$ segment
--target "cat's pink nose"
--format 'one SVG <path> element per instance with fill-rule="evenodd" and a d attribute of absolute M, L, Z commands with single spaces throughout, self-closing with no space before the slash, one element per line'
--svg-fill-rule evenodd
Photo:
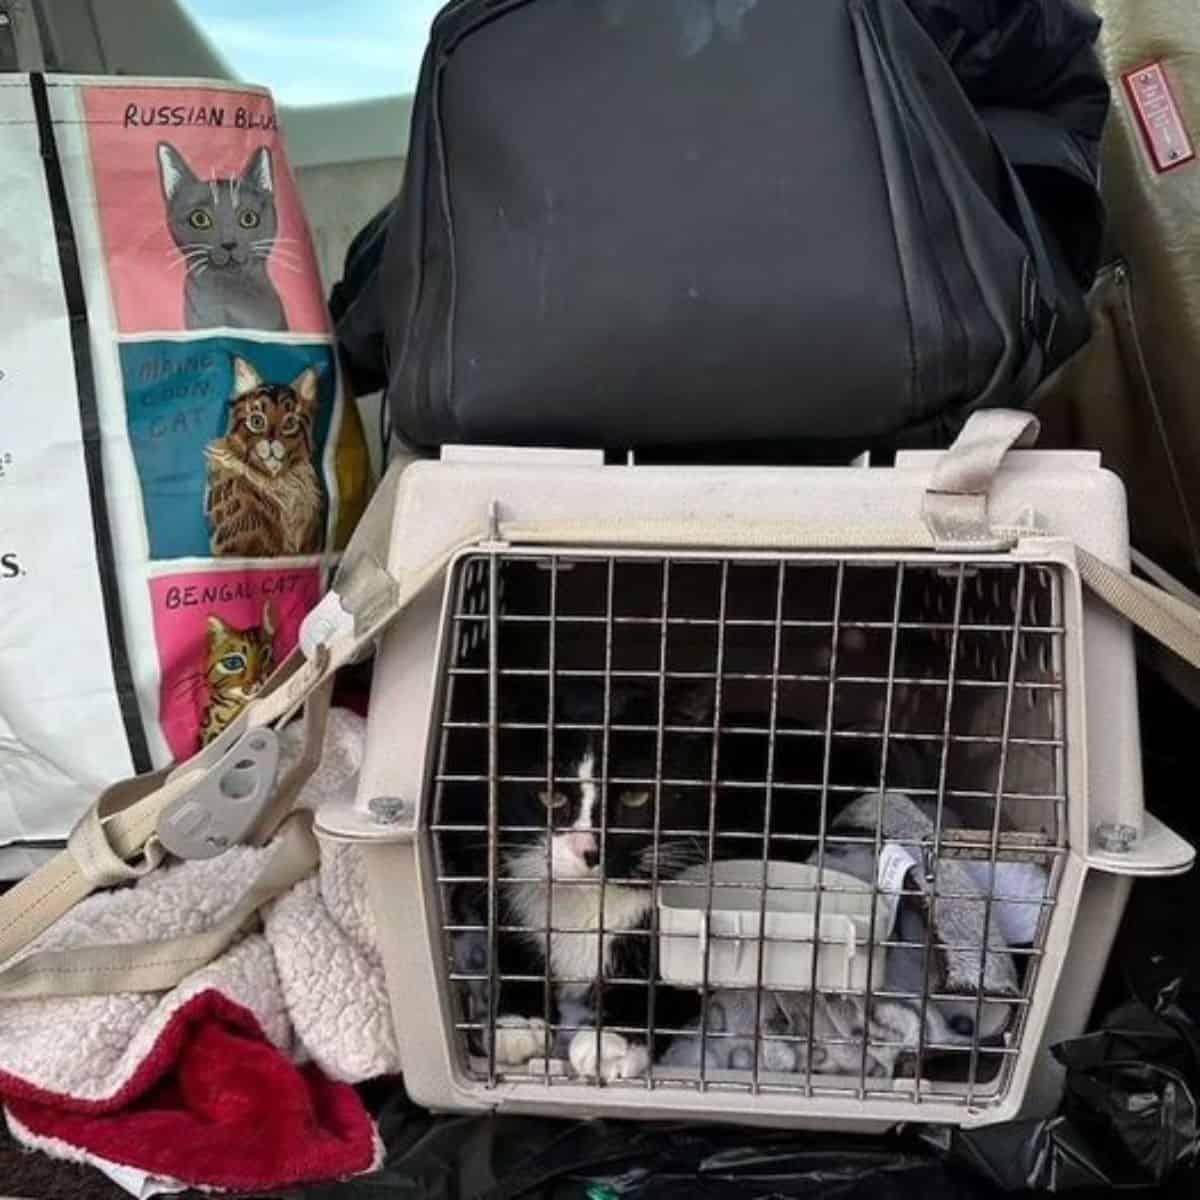
<path fill-rule="evenodd" d="M 591 867 L 596 865 L 599 859 L 599 849 L 597 839 L 593 833 L 572 833 L 566 836 L 566 844 L 569 850 Z"/>

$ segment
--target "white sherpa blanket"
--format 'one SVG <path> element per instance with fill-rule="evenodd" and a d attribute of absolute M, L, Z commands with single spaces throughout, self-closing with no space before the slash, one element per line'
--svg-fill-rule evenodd
<path fill-rule="evenodd" d="M 220 957 L 165 994 L 123 994 L 12 1001 L 0 1004 L 0 1074 L 23 1085 L 40 1097 L 66 1097 L 75 1102 L 113 1102 L 138 1091 L 138 1073 L 177 1013 L 193 998 L 212 991 L 252 1014 L 266 1039 L 295 1062 L 315 1064 L 327 1079 L 351 1083 L 400 1071 L 359 854 L 354 848 L 322 844 L 321 868 L 267 908 L 261 931 L 245 936 Z M 159 870 L 133 887 L 100 893 L 85 900 L 38 939 L 30 950 L 166 939 L 199 932 L 221 920 L 243 894 L 273 850 L 237 847 L 210 861 L 177 863 Z M 365 722 L 347 711 L 331 712 L 322 761 L 300 797 L 307 807 L 353 793 L 362 756 Z M 296 753 L 286 733 L 283 770 Z"/>

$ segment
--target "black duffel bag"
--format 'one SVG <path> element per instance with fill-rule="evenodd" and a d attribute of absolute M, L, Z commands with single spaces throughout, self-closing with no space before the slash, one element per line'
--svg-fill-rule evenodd
<path fill-rule="evenodd" d="M 342 338 L 360 387 L 386 381 L 393 428 L 417 447 L 459 442 L 644 447 L 793 440 L 819 444 L 943 444 L 978 406 L 1025 406 L 1039 380 L 1087 338 L 1084 292 L 1096 268 L 1103 225 L 1095 165 L 1109 94 L 1092 49 L 1098 22 L 1069 0 L 455 0 L 435 20 L 417 91 L 405 183 L 399 201 L 364 241 L 382 260 L 339 305 Z"/>

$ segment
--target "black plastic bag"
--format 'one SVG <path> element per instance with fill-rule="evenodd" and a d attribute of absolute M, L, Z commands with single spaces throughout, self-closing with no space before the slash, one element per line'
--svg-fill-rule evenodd
<path fill-rule="evenodd" d="M 912 1134 L 865 1138 L 701 1125 L 550 1120 L 504 1116 L 437 1117 L 415 1108 L 399 1089 L 380 1113 L 380 1129 L 389 1153 L 383 1171 L 362 1180 L 306 1190 L 307 1200 L 365 1200 L 382 1196 L 421 1200 L 763 1200 L 820 1196 L 836 1200 L 963 1200 L 1023 1192 L 1104 1193 L 1114 1188 L 1152 1189 L 1157 1196 L 1173 1176 L 1178 1196 L 1193 1195 L 1198 1181 L 1191 1167 L 1200 1151 L 1197 1097 L 1200 1092 L 1200 1029 L 1177 1001 L 1178 988 L 1169 988 L 1154 1010 L 1137 1000 L 1122 1007 L 1098 1031 L 1054 1048 L 1069 1073 L 1062 1114 L 1047 1121 L 1018 1122 L 970 1131 L 925 1128 Z"/>
<path fill-rule="evenodd" d="M 1175 999 L 1177 989 L 1171 988 L 1154 1011 L 1138 1000 L 1116 1010 L 1099 1031 L 1055 1047 L 1054 1054 L 1068 1069 L 1062 1114 L 1048 1121 L 1013 1123 L 970 1131 L 930 1131 L 925 1139 L 983 1178 L 1007 1190 L 1030 1189 L 1060 1193 L 1090 1186 L 1113 1188 L 1158 1188 L 1179 1168 L 1194 1164 L 1200 1149 L 1197 1097 L 1200 1080 L 1200 1030 Z M 1194 1194 L 1195 1177 L 1186 1180 L 1187 1194 Z"/>
<path fill-rule="evenodd" d="M 389 1153 L 383 1170 L 365 1179 L 304 1190 L 305 1200 L 523 1200 L 769 1200 L 785 1197 L 828 1197 L 840 1200 L 990 1200 L 1001 1193 L 954 1163 L 944 1162 L 911 1139 L 897 1137 L 860 1138 L 705 1125 L 592 1121 L 553 1121 L 528 1117 L 435 1117 L 421 1111 L 399 1092 L 380 1114 L 380 1131 Z"/>

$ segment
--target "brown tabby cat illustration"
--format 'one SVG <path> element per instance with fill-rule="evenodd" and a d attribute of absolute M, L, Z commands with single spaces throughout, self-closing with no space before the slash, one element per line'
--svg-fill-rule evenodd
<path fill-rule="evenodd" d="M 264 603 L 261 625 L 238 630 L 215 614 L 209 614 L 205 662 L 205 676 L 209 700 L 201 722 L 200 743 L 205 746 L 218 737 L 241 710 L 262 688 L 274 664 L 275 617 L 269 601 Z"/>
<path fill-rule="evenodd" d="M 207 446 L 208 484 L 206 510 L 211 529 L 210 544 L 214 556 L 267 557 L 316 553 L 322 546 L 322 493 L 313 463 L 315 418 L 318 399 L 317 370 L 308 366 L 290 385 L 266 383 L 247 359 L 233 355 L 234 382 L 226 434 Z"/>

